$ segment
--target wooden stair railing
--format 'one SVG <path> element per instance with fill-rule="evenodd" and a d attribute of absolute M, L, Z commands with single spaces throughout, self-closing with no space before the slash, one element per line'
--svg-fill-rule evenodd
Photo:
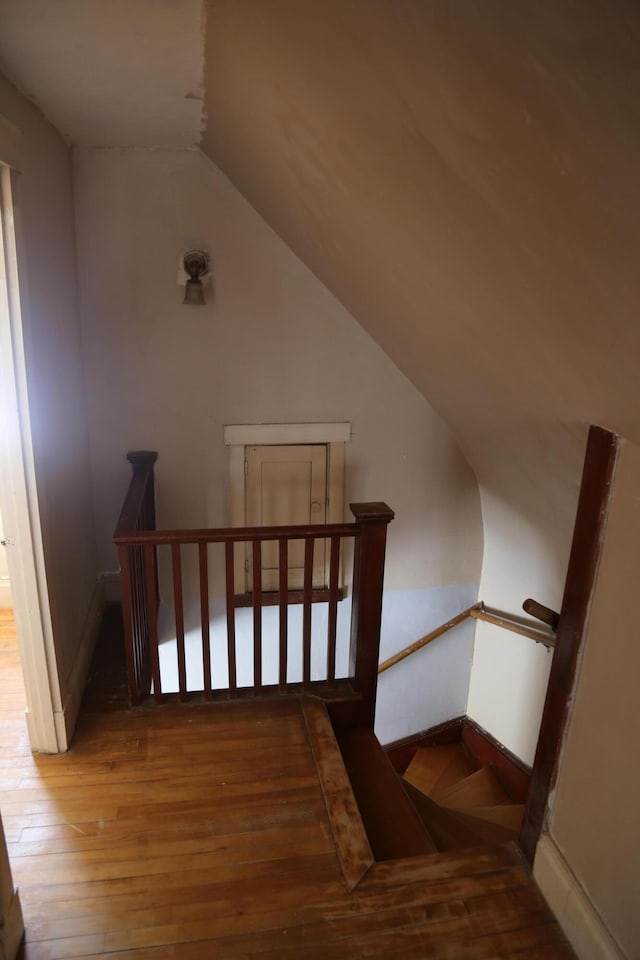
<path fill-rule="evenodd" d="M 154 478 L 155 452 L 128 453 L 133 475 L 113 538 L 119 550 L 122 590 L 122 602 L 130 700 L 133 705 L 150 694 L 152 685 L 154 700 L 164 700 L 160 671 L 158 637 L 158 591 L 157 553 L 160 548 L 170 548 L 175 612 L 179 692 L 181 700 L 193 693 L 202 693 L 207 700 L 220 695 L 212 684 L 209 596 L 208 544 L 224 544 L 228 686 L 223 695 L 230 697 L 260 693 L 286 693 L 301 689 L 308 692 L 320 685 L 336 687 L 337 606 L 340 595 L 338 578 L 342 539 L 354 539 L 354 561 L 349 672 L 353 692 L 347 717 L 372 728 L 375 709 L 386 537 L 386 529 L 394 514 L 384 502 L 351 504 L 354 523 L 298 526 L 167 530 L 155 529 Z M 234 544 L 251 542 L 253 559 L 253 684 L 250 688 L 238 687 L 236 658 Z M 200 595 L 200 615 L 202 640 L 203 690 L 187 690 L 182 563 L 182 547 L 189 544 L 197 545 Z M 279 588 L 278 683 L 275 688 L 264 685 L 262 654 L 262 607 L 266 605 L 262 584 L 261 553 L 265 541 L 279 541 Z M 312 577 L 315 542 L 326 540 L 330 546 L 326 675 L 319 682 L 311 679 L 311 650 L 313 586 Z M 288 607 L 291 602 L 287 579 L 289 542 L 303 539 L 305 547 L 302 638 L 302 683 L 297 685 L 287 680 L 289 634 Z"/>
<path fill-rule="evenodd" d="M 555 643 L 555 625 L 558 621 L 558 613 L 528 598 L 523 605 L 523 609 L 549 626 L 548 630 L 530 626 L 527 622 L 512 615 L 488 608 L 481 601 L 471 606 L 381 663 L 378 668 L 378 673 L 381 674 L 419 650 L 469 618 L 484 621 L 529 638 L 551 649 Z"/>

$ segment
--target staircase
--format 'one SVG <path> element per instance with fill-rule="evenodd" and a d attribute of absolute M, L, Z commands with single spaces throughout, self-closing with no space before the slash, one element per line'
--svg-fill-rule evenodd
<path fill-rule="evenodd" d="M 524 804 L 514 802 L 493 769 L 468 754 L 462 743 L 418 748 L 402 776 L 398 774 L 369 726 L 343 726 L 331 720 L 331 705 L 313 697 L 303 697 L 303 710 L 344 876 L 350 890 L 357 887 L 374 866 L 386 862 L 428 858 L 436 854 L 456 853 L 467 848 L 483 848 L 509 845 L 515 853 L 515 846 L 524 812 Z"/>
<path fill-rule="evenodd" d="M 444 746 L 420 747 L 403 775 L 402 783 L 439 851 L 456 850 L 475 845 L 503 843 L 517 840 L 524 813 L 524 804 L 514 803 L 490 766 L 478 766 L 462 745 L 457 743 Z"/>

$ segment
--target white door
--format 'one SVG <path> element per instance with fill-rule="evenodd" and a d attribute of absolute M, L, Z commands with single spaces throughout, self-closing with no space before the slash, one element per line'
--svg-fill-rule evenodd
<path fill-rule="evenodd" d="M 268 526 L 326 524 L 327 506 L 327 444 L 311 444 L 307 445 L 273 445 L 245 447 L 245 468 L 246 526 Z M 262 590 L 267 591 L 277 590 L 279 585 L 279 554 L 277 541 L 269 541 L 262 544 Z M 304 574 L 304 541 L 294 541 L 289 544 L 288 567 L 289 589 L 302 589 Z M 325 586 L 326 540 L 315 541 L 313 569 L 313 587 Z M 248 545 L 246 570 L 248 589 L 252 591 L 252 570 L 251 545 Z"/>

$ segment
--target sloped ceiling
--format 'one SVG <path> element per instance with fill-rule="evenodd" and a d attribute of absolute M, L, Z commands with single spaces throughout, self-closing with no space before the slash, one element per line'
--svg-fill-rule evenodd
<path fill-rule="evenodd" d="M 597 422 L 640 440 L 637 369 L 640 358 L 639 183 L 639 7 L 629 0 L 561 0 L 555 3 L 450 0 L 324 0 L 319 4 L 290 0 L 210 0 L 206 52 L 206 128 L 202 146 L 286 241 L 351 311 L 452 426 L 476 470 L 483 490 L 485 521 L 519 525 L 545 544 L 549 602 L 559 600 L 588 423 Z"/>
<path fill-rule="evenodd" d="M 57 129 L 72 143 L 117 146 L 187 146 L 199 143 L 202 127 L 203 30 L 204 0 L 19 0 L 0 0 L 0 69 L 28 97 L 34 100 Z"/>
<path fill-rule="evenodd" d="M 203 52 L 206 120 L 201 146 L 281 236 L 356 317 L 443 416 L 457 435 L 481 482 L 486 536 L 485 569 L 510 568 L 521 589 L 529 550 L 544 573 L 539 600 L 557 602 L 567 554 L 587 425 L 595 421 L 640 441 L 637 375 L 640 352 L 639 292 L 640 9 L 634 0 L 482 0 L 188 0 L 0 0 L 0 67 L 73 143 L 137 146 L 195 145 L 201 137 Z M 500 554 L 510 527 L 515 532 L 510 554 Z"/>

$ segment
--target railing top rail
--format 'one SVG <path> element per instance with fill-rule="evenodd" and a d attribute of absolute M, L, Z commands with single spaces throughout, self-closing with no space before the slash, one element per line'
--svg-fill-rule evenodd
<path fill-rule="evenodd" d="M 285 540 L 310 538 L 319 539 L 335 536 L 358 537 L 362 531 L 357 523 L 263 527 L 216 528 L 138 531 L 122 528 L 120 522 L 113 538 L 116 544 L 136 546 L 147 544 L 155 545 L 179 543 L 187 544 L 227 542 L 246 542 L 272 540 Z"/>
<path fill-rule="evenodd" d="M 113 538 L 116 543 L 122 542 L 122 538 L 134 533 L 144 503 L 144 499 L 148 483 L 152 481 L 150 473 L 135 473 L 131 479 L 119 518 L 116 527 Z"/>

